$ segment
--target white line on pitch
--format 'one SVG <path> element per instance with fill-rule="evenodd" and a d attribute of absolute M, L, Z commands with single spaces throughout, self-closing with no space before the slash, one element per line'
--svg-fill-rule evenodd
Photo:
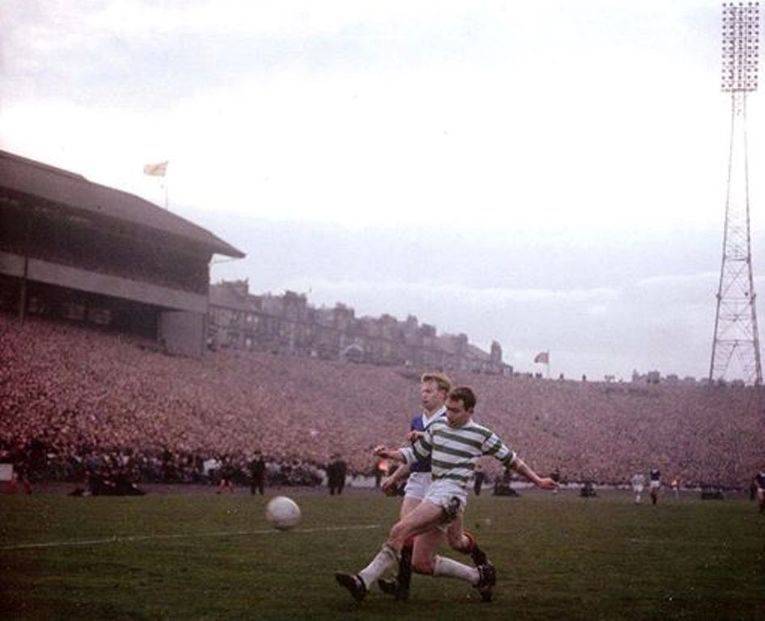
<path fill-rule="evenodd" d="M 227 531 L 203 533 L 181 534 L 138 535 L 128 536 L 114 536 L 100 539 L 19 544 L 0 547 L 3 551 L 71 546 L 82 546 L 142 541 L 150 540 L 186 538 L 219 537 L 278 534 L 282 532 L 275 529 L 263 529 L 248 531 Z M 369 530 L 379 528 L 379 524 L 359 525 L 297 529 L 291 532 L 298 534 L 303 533 L 328 532 L 359 530 Z"/>

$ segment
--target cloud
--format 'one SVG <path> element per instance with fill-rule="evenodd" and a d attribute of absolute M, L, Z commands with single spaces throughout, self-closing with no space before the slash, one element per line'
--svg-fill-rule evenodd
<path fill-rule="evenodd" d="M 383 4 L 375 2 L 144 2 L 117 0 L 98 2 L 11 3 L 6 12 L 5 72 L 13 88 L 4 89 L 3 104 L 19 133 L 34 131 L 34 122 L 13 110 L 36 108 L 59 122 L 40 137 L 17 139 L 23 144 L 58 144 L 91 174 L 104 166 L 99 116 L 111 116 L 109 136 L 127 152 L 173 160 L 173 196 L 178 203 L 223 204 L 234 210 L 279 219 L 349 222 L 358 226 L 383 226 L 390 217 L 403 224 L 425 226 L 437 210 L 464 227 L 484 229 L 500 225 L 608 228 L 623 223 L 646 229 L 689 223 L 688 211 L 676 205 L 695 205 L 694 219 L 720 219 L 712 182 L 725 144 L 697 131 L 701 121 L 715 116 L 704 101 L 689 111 L 678 101 L 654 94 L 676 84 L 678 72 L 667 65 L 689 62 L 685 52 L 664 49 L 669 21 L 656 2 L 623 4 L 616 13 L 597 1 L 580 10 L 557 2 L 542 11 L 530 4 L 431 2 Z M 124 164 L 112 153 L 112 178 L 132 190 L 143 184 L 115 171 Z M 649 122 L 658 115 L 674 119 L 671 142 L 662 127 Z M 692 153 L 674 146 L 692 143 L 699 146 Z M 539 46 L 538 27 L 552 44 Z M 701 33 L 691 30 L 684 37 L 696 42 Z M 69 127 L 78 128 L 78 140 L 71 140 Z M 639 81 L 626 62 L 640 69 Z M 156 143 L 164 144 L 164 153 L 153 152 Z M 535 96 L 518 97 L 519 88 Z"/>
<path fill-rule="evenodd" d="M 434 283 L 429 281 L 413 282 L 369 280 L 357 281 L 333 281 L 312 279 L 308 281 L 294 281 L 290 284 L 305 292 L 307 284 L 312 289 L 324 291 L 348 292 L 352 291 L 363 294 L 376 294 L 380 293 L 408 298 L 433 295 L 459 299 L 469 299 L 473 303 L 492 305 L 501 305 L 511 303 L 537 305 L 557 305 L 586 304 L 618 299 L 619 291 L 608 288 L 561 290 L 557 289 L 516 289 L 471 287 L 460 283 Z"/>

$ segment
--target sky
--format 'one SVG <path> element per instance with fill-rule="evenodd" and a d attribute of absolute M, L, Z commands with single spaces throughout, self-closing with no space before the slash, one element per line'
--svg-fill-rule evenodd
<path fill-rule="evenodd" d="M 315 306 L 349 303 L 359 315 L 413 315 L 447 333 L 463 333 L 485 350 L 495 338 L 516 370 L 548 372 L 532 360 L 539 351 L 549 351 L 551 375 L 630 378 L 634 369 L 705 378 L 709 370 L 721 252 L 730 129 L 730 96 L 720 92 L 721 3 L 702 0 L 550 0 L 544 3 L 499 1 L 171 0 L 3 0 L 0 11 L 0 147 L 163 204 L 166 190 L 170 210 L 203 226 L 248 254 L 246 260 L 213 259 L 212 280 L 248 278 L 252 293 L 304 292 Z M 756 291 L 763 290 L 765 125 L 762 94 L 753 93 L 747 101 L 753 266 Z M 166 179 L 142 175 L 143 164 L 169 160 Z"/>

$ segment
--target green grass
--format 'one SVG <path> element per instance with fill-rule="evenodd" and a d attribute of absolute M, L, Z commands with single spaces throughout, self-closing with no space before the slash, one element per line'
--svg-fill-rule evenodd
<path fill-rule="evenodd" d="M 585 500 L 571 494 L 524 493 L 522 498 L 471 497 L 465 519 L 497 566 L 499 573 L 495 601 L 484 605 L 464 583 L 415 575 L 410 602 L 397 603 L 374 591 L 359 606 L 333 581 L 334 570 L 358 571 L 378 549 L 398 510 L 398 501 L 370 492 L 353 492 L 341 498 L 289 490 L 302 507 L 304 519 L 297 531 L 282 533 L 269 530 L 263 516 L 265 500 L 241 492 L 231 497 L 211 494 L 148 495 L 136 498 L 72 498 L 56 495 L 0 497 L 0 618 L 159 619 L 346 619 L 466 619 L 472 616 L 491 619 L 765 619 L 765 516 L 758 515 L 754 504 L 744 500 L 702 501 L 689 497 L 676 502 L 666 496 L 658 507 L 632 504 L 626 492 L 601 493 L 600 498 Z M 139 535 L 153 537 L 73 546 L 7 549 L 18 544 L 79 541 Z M 380 525 L 370 529 L 345 529 L 365 525 Z"/>

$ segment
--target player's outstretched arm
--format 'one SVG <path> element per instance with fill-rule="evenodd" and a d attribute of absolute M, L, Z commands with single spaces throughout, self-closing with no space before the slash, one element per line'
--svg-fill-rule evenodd
<path fill-rule="evenodd" d="M 375 455 L 382 458 L 389 459 L 402 463 L 406 463 L 406 460 L 401 450 L 399 449 L 390 449 L 382 445 L 380 445 L 374 448 L 373 453 Z"/>
<path fill-rule="evenodd" d="M 386 477 L 381 483 L 381 487 L 384 493 L 388 494 L 395 491 L 399 482 L 407 477 L 410 473 L 411 467 L 405 464 L 397 468 L 391 475 Z"/>
<path fill-rule="evenodd" d="M 516 456 L 510 467 L 533 483 L 533 484 L 542 489 L 548 490 L 552 490 L 558 487 L 557 483 L 552 479 L 548 477 L 541 477 L 522 460 Z"/>

